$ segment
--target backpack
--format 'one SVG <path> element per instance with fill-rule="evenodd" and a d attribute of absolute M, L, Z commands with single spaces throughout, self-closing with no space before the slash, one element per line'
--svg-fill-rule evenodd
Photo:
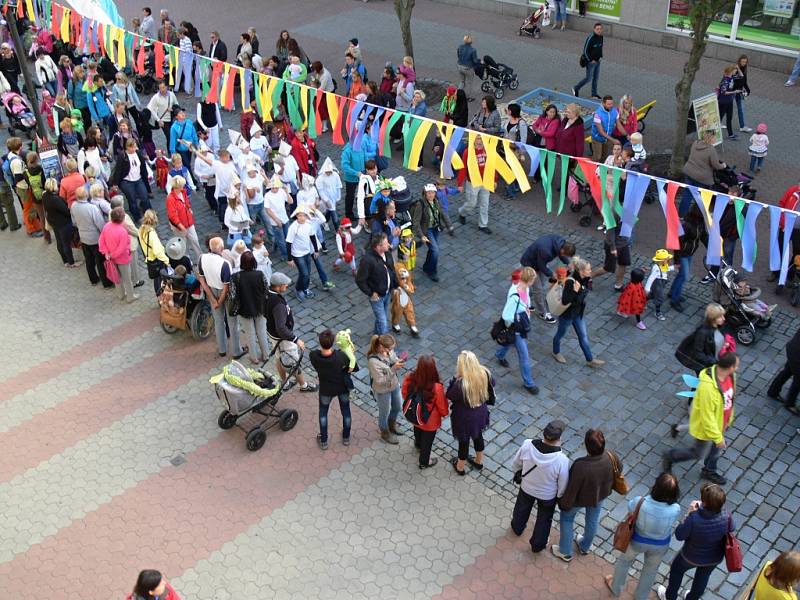
<path fill-rule="evenodd" d="M 546 300 L 548 311 L 555 316 L 560 316 L 568 309 L 571 303 L 565 304 L 562 303 L 564 284 L 556 282 L 546 294 Z M 569 277 L 566 281 L 572 281 Z"/>
<path fill-rule="evenodd" d="M 8 154 L 4 154 L 2 162 L 2 169 L 3 177 L 5 181 L 11 188 L 15 188 L 14 178 L 10 168 L 10 162 Z"/>
<path fill-rule="evenodd" d="M 29 170 L 26 169 L 25 174 L 25 178 L 27 181 L 30 189 L 36 202 L 41 202 L 44 190 L 44 172 L 42 171 L 38 174 L 31 174 Z"/>
<path fill-rule="evenodd" d="M 424 395 L 419 391 L 412 389 L 404 403 L 403 407 L 403 411 L 406 418 L 412 425 L 416 426 L 425 425 L 430 418 L 432 412 L 424 400 Z"/>

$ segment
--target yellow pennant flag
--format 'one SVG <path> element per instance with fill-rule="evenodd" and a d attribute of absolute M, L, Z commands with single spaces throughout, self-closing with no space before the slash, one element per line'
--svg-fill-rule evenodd
<path fill-rule="evenodd" d="M 713 218 L 711 208 L 711 203 L 714 197 L 714 193 L 709 190 L 704 189 L 700 189 L 700 194 L 703 205 L 705 209 L 705 215 L 707 223 L 707 227 L 711 229 Z"/>
<path fill-rule="evenodd" d="M 336 100 L 336 95 L 330 92 L 325 92 L 325 101 L 327 105 L 329 118 L 328 120 L 332 129 L 334 129 L 337 123 L 339 112 L 338 106 Z"/>
<path fill-rule="evenodd" d="M 467 156 L 467 171 L 468 179 L 473 186 L 476 187 L 482 186 L 482 179 L 474 148 L 475 140 L 477 136 L 476 132 L 470 130 L 468 131 Z"/>
<path fill-rule="evenodd" d="M 308 108 L 309 102 L 309 87 L 302 85 L 304 86 L 300 86 L 300 91 L 301 107 L 303 114 L 303 129 L 308 129 L 309 123 L 309 112 Z"/>
<path fill-rule="evenodd" d="M 483 181 L 483 187 L 491 192 L 495 191 L 495 175 L 497 171 L 497 165 L 499 157 L 496 148 L 499 139 L 493 136 L 485 136 L 481 138 L 483 142 L 486 155 L 486 160 L 484 168 Z"/>
<path fill-rule="evenodd" d="M 231 66 L 229 63 L 225 63 L 223 71 L 222 86 L 220 92 L 220 105 L 224 108 L 228 107 L 227 88 L 227 82 L 230 75 Z"/>
<path fill-rule="evenodd" d="M 36 14 L 32 0 L 26 0 L 27 15 L 31 18 Z"/>
<path fill-rule="evenodd" d="M 275 83 L 275 79 L 260 73 L 258 77 L 259 83 L 259 92 L 261 99 L 262 115 L 262 119 L 266 121 L 272 121 L 272 93 Z"/>
<path fill-rule="evenodd" d="M 422 120 L 415 134 L 411 147 L 408 164 L 406 168 L 413 171 L 418 171 L 420 167 L 419 164 L 419 159 L 428 133 L 433 125 L 433 122 L 428 120 Z"/>
<path fill-rule="evenodd" d="M 61 40 L 68 43 L 70 42 L 69 34 L 71 9 L 64 8 L 62 17 L 62 21 L 60 25 L 60 32 Z"/>
<path fill-rule="evenodd" d="M 121 28 L 117 30 L 117 62 L 120 69 L 126 68 L 126 60 L 125 37 L 125 30 Z"/>
<path fill-rule="evenodd" d="M 507 163 L 513 174 L 513 176 L 516 180 L 522 193 L 529 191 L 531 187 L 525 170 L 518 159 L 510 141 L 503 139 L 503 145 Z"/>

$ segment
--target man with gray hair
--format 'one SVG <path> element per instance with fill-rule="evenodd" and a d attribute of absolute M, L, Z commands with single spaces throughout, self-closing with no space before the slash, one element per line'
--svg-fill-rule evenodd
<path fill-rule="evenodd" d="M 229 263 L 222 255 L 224 248 L 224 243 L 221 237 L 214 237 L 209 240 L 209 253 L 202 254 L 198 263 L 198 279 L 212 308 L 219 355 L 223 357 L 227 355 L 228 341 L 228 334 L 226 330 L 226 317 L 232 343 L 232 349 L 236 360 L 248 353 L 248 347 L 242 347 L 240 343 L 238 318 L 227 311 L 225 300 L 230 292 L 231 278 L 231 268 Z"/>
<path fill-rule="evenodd" d="M 138 250 L 139 248 L 138 231 L 130 215 L 125 213 L 123 224 L 130 238 L 131 262 L 130 261 L 131 275 L 135 287 L 141 287 L 145 283 L 144 279 L 140 279 L 138 260 L 139 254 Z M 119 207 L 124 208 L 125 197 L 122 195 L 115 195 L 110 202 L 111 209 Z"/>
<path fill-rule="evenodd" d="M 85 187 L 79 187 L 75 193 L 75 200 L 70 209 L 72 220 L 79 233 L 87 274 L 93 286 L 102 281 L 104 289 L 110 289 L 116 286 L 107 278 L 104 267 L 104 257 L 98 246 L 100 235 L 106 223 L 102 213 L 99 208 L 88 201 L 88 193 Z"/>

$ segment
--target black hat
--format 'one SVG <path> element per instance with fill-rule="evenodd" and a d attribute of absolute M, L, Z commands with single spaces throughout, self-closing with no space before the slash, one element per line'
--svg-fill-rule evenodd
<path fill-rule="evenodd" d="M 353 38 L 348 41 L 354 46 L 358 46 L 359 44 L 358 40 L 357 38 Z"/>
<path fill-rule="evenodd" d="M 555 441 L 560 439 L 566 426 L 563 421 L 559 420 L 554 420 L 547 424 L 543 431 L 543 436 L 546 440 L 551 441 Z"/>

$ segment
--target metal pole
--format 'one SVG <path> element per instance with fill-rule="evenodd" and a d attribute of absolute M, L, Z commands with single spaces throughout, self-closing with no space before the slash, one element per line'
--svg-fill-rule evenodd
<path fill-rule="evenodd" d="M 47 140 L 47 129 L 39 109 L 35 87 L 28 69 L 27 59 L 25 57 L 25 50 L 18 32 L 16 15 L 17 5 L 17 0 L 9 0 L 7 5 L 8 9 L 6 13 L 7 19 L 14 44 L 14 48 L 16 56 L 24 80 L 26 91 L 36 120 L 38 136 L 43 140 Z"/>

